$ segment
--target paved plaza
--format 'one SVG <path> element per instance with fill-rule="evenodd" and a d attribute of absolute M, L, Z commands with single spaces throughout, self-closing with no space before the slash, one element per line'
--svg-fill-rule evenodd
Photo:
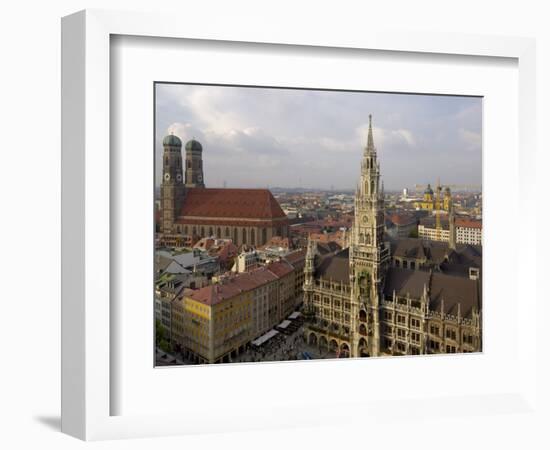
<path fill-rule="evenodd" d="M 259 347 L 249 343 L 244 352 L 237 356 L 232 358 L 232 363 L 236 363 L 240 362 L 245 363 L 271 361 L 290 361 L 316 359 L 329 359 L 338 357 L 337 353 L 324 349 L 320 349 L 316 346 L 311 346 L 306 342 L 303 331 L 303 323 L 292 332 L 280 332 Z M 158 366 L 192 365 L 197 364 L 183 357 L 183 355 L 178 353 L 166 354 L 165 352 L 157 351 L 156 360 Z"/>

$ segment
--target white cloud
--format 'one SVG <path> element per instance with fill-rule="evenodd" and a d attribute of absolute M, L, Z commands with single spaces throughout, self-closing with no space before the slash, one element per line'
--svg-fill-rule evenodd
<path fill-rule="evenodd" d="M 401 146 L 405 144 L 409 147 L 416 147 L 416 141 L 412 132 L 412 131 L 402 128 L 395 129 L 383 128 L 375 126 L 373 128 L 373 139 L 377 148 L 385 148 L 387 151 L 393 147 Z M 359 126 L 356 130 L 356 134 L 361 137 L 364 146 L 367 140 L 369 124 L 366 123 Z"/>
<path fill-rule="evenodd" d="M 464 145 L 464 149 L 468 151 L 477 151 L 481 150 L 481 146 L 482 138 L 481 133 L 476 132 L 469 130 L 461 128 L 459 131 L 459 135 Z"/>
<path fill-rule="evenodd" d="M 220 87 L 189 85 L 159 85 L 157 93 L 157 175 L 162 153 L 161 139 L 171 130 L 185 142 L 193 137 L 203 143 L 206 184 L 228 182 L 228 186 L 246 186 L 265 185 L 321 187 L 353 188 L 357 179 L 361 154 L 367 140 L 369 114 L 373 114 L 374 138 L 381 164 L 386 187 L 391 189 L 441 177 L 455 183 L 479 184 L 481 177 L 481 99 L 471 98 L 385 94 Z"/>

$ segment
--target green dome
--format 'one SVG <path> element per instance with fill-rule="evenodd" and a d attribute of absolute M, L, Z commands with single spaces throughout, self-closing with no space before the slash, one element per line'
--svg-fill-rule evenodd
<path fill-rule="evenodd" d="M 170 135 L 165 136 L 163 140 L 163 146 L 170 146 L 181 147 L 182 143 L 180 139 L 176 136 L 172 134 L 168 134 Z"/>
<path fill-rule="evenodd" d="M 197 141 L 193 139 L 189 141 L 188 141 L 185 146 L 185 149 L 189 151 L 202 151 L 202 145 Z"/>

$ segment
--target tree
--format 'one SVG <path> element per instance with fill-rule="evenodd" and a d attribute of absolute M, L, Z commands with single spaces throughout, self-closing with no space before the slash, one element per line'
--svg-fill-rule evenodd
<path fill-rule="evenodd" d="M 166 331 L 161 322 L 157 319 L 155 322 L 155 343 L 158 348 L 167 353 L 171 350 Z"/>

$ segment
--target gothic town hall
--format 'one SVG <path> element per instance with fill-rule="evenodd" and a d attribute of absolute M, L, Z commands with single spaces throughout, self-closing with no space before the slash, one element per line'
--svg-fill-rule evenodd
<path fill-rule="evenodd" d="M 390 241 L 384 233 L 384 191 L 372 130 L 372 119 L 369 115 L 369 132 L 361 164 L 361 173 L 355 196 L 355 211 L 353 227 L 346 246 L 332 252 L 309 240 L 305 263 L 304 310 L 307 322 L 304 332 L 309 344 L 325 348 L 343 357 L 476 352 L 482 349 L 481 246 L 456 244 L 453 209 L 449 210 L 450 242 L 428 242 L 417 239 L 401 239 Z"/>

